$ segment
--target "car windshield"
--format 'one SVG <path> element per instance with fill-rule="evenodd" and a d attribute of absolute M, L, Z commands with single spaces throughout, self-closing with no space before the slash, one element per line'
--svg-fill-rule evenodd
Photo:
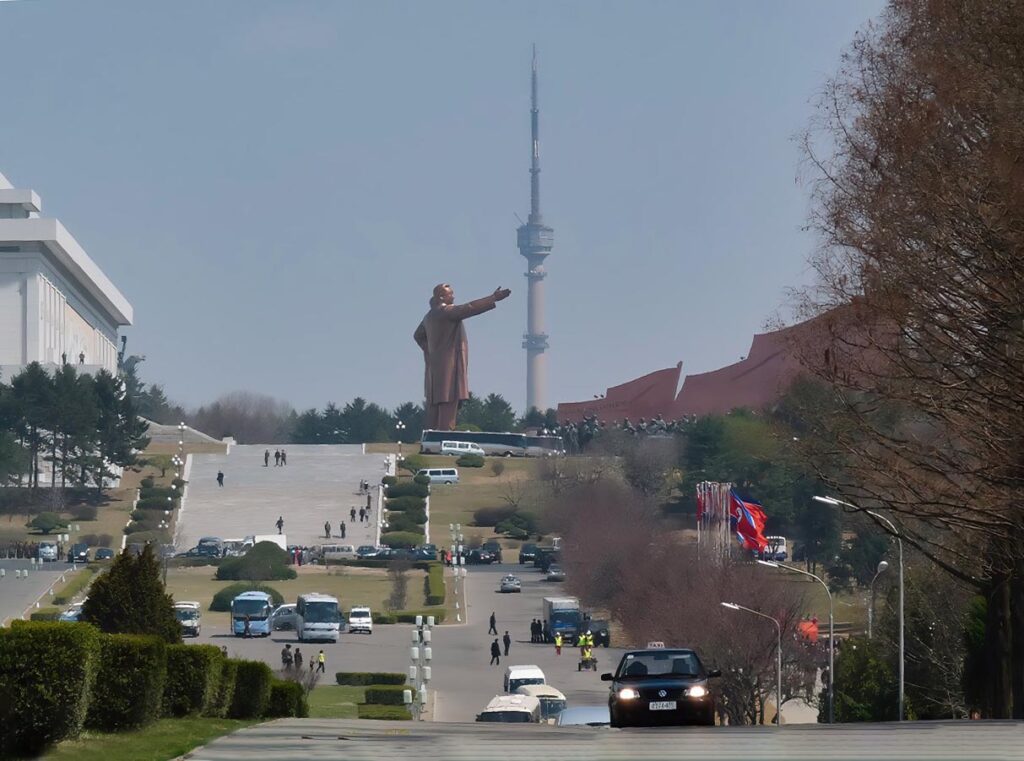
<path fill-rule="evenodd" d="M 520 678 L 518 679 L 511 679 L 509 682 L 509 691 L 513 692 L 518 688 L 525 685 L 545 684 L 544 678 Z"/>
<path fill-rule="evenodd" d="M 546 719 L 555 717 L 566 708 L 566 700 L 558 698 L 546 697 L 539 697 L 541 708 L 542 717 Z"/>
<path fill-rule="evenodd" d="M 199 612 L 195 609 L 186 609 L 178 608 L 175 612 L 178 621 L 192 621 L 199 618 Z"/>
<path fill-rule="evenodd" d="M 529 723 L 532 719 L 532 715 L 528 712 L 511 710 L 509 711 L 491 711 L 480 714 L 479 721 L 484 722 L 523 723 Z"/>
<path fill-rule="evenodd" d="M 232 604 L 232 614 L 236 617 L 243 617 L 248 614 L 250 618 L 259 619 L 266 618 L 270 612 L 270 607 L 268 603 L 262 600 L 250 599 L 244 600 L 235 600 Z"/>
<path fill-rule="evenodd" d="M 669 677 L 676 676 L 687 677 L 698 676 L 703 672 L 700 662 L 695 653 L 688 651 L 678 651 L 664 650 L 656 652 L 627 654 L 620 665 L 617 678 Z"/>
<path fill-rule="evenodd" d="M 361 619 L 370 617 L 370 611 L 366 609 L 353 609 L 350 613 L 350 619 Z"/>
<path fill-rule="evenodd" d="M 304 607 L 303 620 L 307 623 L 326 623 L 331 624 L 340 622 L 340 614 L 336 602 L 307 602 Z"/>

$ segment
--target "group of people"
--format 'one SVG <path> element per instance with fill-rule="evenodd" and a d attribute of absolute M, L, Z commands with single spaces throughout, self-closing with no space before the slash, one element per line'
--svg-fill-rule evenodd
<path fill-rule="evenodd" d="M 346 538 L 347 528 L 344 521 L 339 521 L 339 538 L 344 539 Z M 325 521 L 324 528 L 326 539 L 332 539 L 331 533 L 332 529 L 330 521 Z"/>
<path fill-rule="evenodd" d="M 286 643 L 281 653 L 282 667 L 284 671 L 292 671 L 293 667 L 297 671 L 301 671 L 304 664 L 303 657 L 300 649 L 296 647 L 293 649 L 290 643 Z M 308 665 L 310 673 L 325 673 L 326 663 L 326 656 L 323 649 L 320 649 L 318 655 L 310 657 Z"/>
<path fill-rule="evenodd" d="M 637 423 L 632 423 L 628 417 L 610 424 L 603 420 L 599 420 L 596 415 L 587 415 L 580 423 L 566 423 L 547 430 L 553 435 L 562 436 L 567 453 L 576 454 L 583 450 L 592 442 L 611 432 L 622 432 L 636 437 L 647 436 L 670 436 L 684 431 L 686 426 L 695 420 L 696 416 L 689 416 L 669 421 L 664 420 L 663 415 L 659 414 L 649 420 L 641 417 Z"/>
<path fill-rule="evenodd" d="M 489 625 L 488 634 L 495 635 L 490 648 L 491 656 L 490 665 L 500 665 L 500 660 L 502 653 L 502 644 L 504 648 L 504 655 L 508 657 L 512 640 L 509 632 L 506 630 L 501 638 L 501 644 L 499 644 L 498 633 L 496 626 L 496 615 L 493 610 L 489 619 Z"/>
<path fill-rule="evenodd" d="M 365 522 L 369 522 L 370 516 L 370 506 L 365 507 L 360 507 L 358 511 L 358 518 L 360 523 Z M 357 511 L 355 507 L 350 508 L 350 522 L 356 522 Z"/>
<path fill-rule="evenodd" d="M 549 644 L 553 642 L 553 638 L 550 631 L 547 620 L 533 619 L 530 626 L 531 636 L 531 643 L 544 643 Z"/>
<path fill-rule="evenodd" d="M 287 455 L 285 449 L 276 449 L 273 455 L 275 462 L 275 467 L 283 466 L 287 466 Z M 264 452 L 264 467 L 268 467 L 271 456 L 269 449 Z"/>

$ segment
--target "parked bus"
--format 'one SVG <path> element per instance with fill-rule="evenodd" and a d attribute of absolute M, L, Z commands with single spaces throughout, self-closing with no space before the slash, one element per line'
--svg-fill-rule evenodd
<path fill-rule="evenodd" d="M 232 631 L 235 636 L 245 636 L 245 629 L 246 617 L 249 618 L 249 636 L 269 636 L 271 632 L 270 617 L 273 607 L 272 598 L 268 593 L 257 591 L 248 591 L 240 594 L 233 599 L 231 605 Z"/>
<path fill-rule="evenodd" d="M 442 431 L 424 430 L 421 437 L 421 453 L 428 454 L 442 454 L 442 443 L 447 442 L 461 441 L 478 445 L 486 455 L 495 456 L 526 456 L 527 443 L 525 434 L 466 431 Z"/>
<path fill-rule="evenodd" d="M 565 456 L 564 442 L 561 436 L 547 435 L 527 435 L 527 443 L 526 456 L 533 457 L 540 457 Z"/>
<path fill-rule="evenodd" d="M 341 626 L 341 615 L 338 601 L 335 597 L 318 593 L 307 593 L 299 596 L 297 600 L 295 626 L 297 638 L 301 641 L 323 640 L 337 642 Z"/>

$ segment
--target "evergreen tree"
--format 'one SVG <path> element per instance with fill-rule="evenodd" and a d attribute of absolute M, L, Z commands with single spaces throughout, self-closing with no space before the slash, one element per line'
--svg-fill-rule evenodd
<path fill-rule="evenodd" d="M 411 402 L 406 402 L 396 407 L 392 414 L 395 423 L 402 422 L 405 427 L 402 431 L 402 441 L 407 442 L 413 442 L 420 439 L 424 425 L 425 412 L 422 406 Z M 397 439 L 398 430 L 393 427 L 393 437 Z"/>
<path fill-rule="evenodd" d="M 39 463 L 40 453 L 45 445 L 53 394 L 52 380 L 38 362 L 32 362 L 18 375 L 13 378 L 11 383 L 12 399 L 17 415 L 15 431 L 22 443 L 28 449 L 30 460 L 29 482 L 31 487 L 38 487 Z"/>
<path fill-rule="evenodd" d="M 105 370 L 101 370 L 95 377 L 94 386 L 98 410 L 97 429 L 98 433 L 97 452 L 100 462 L 95 478 L 98 489 L 102 492 L 104 478 L 111 475 L 107 470 L 107 463 L 124 468 L 136 462 L 136 450 L 144 449 L 148 441 L 145 435 L 149 425 L 136 414 L 134 403 L 125 390 L 123 383 Z"/>
<path fill-rule="evenodd" d="M 125 550 L 116 558 L 109 571 L 96 579 L 83 606 L 81 620 L 95 625 L 102 631 L 109 633 L 142 634 L 156 635 L 168 643 L 181 643 L 181 629 L 175 614 L 172 597 L 167 593 L 161 578 L 161 568 L 151 545 L 146 545 L 139 556 Z"/>

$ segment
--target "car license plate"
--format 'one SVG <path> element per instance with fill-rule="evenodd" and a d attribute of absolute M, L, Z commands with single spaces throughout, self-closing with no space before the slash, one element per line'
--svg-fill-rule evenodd
<path fill-rule="evenodd" d="M 653 711 L 660 710 L 675 710 L 677 706 L 677 701 L 652 701 L 649 705 L 649 709 Z"/>

